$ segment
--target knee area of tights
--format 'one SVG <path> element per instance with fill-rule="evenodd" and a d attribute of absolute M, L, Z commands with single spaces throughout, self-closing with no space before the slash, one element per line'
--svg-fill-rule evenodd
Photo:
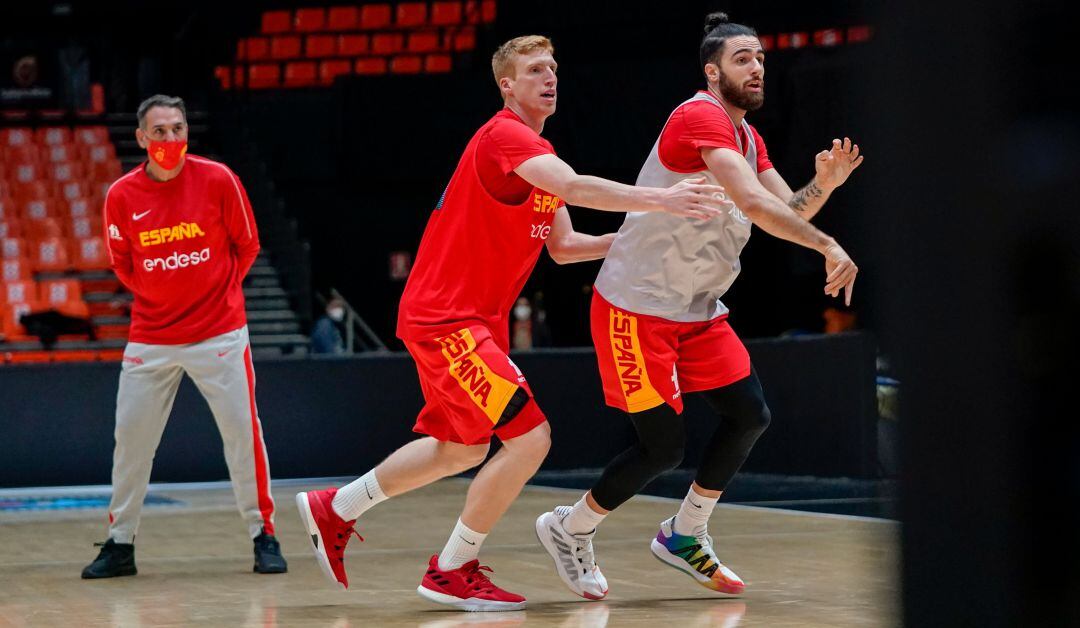
<path fill-rule="evenodd" d="M 647 450 L 647 457 L 653 468 L 663 471 L 677 468 L 681 463 L 684 457 L 684 447 L 669 447 L 665 448 L 653 448 Z"/>

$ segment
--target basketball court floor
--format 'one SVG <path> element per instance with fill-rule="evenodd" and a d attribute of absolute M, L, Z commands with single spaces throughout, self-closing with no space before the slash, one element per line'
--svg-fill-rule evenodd
<path fill-rule="evenodd" d="M 678 500 L 637 496 L 605 521 L 596 540 L 597 559 L 610 583 L 610 595 L 603 602 L 588 602 L 566 591 L 533 533 L 534 517 L 556 505 L 573 503 L 582 491 L 529 486 L 487 540 L 480 561 L 494 569 L 494 582 L 529 598 L 526 612 L 466 613 L 429 603 L 415 594 L 429 556 L 441 549 L 463 503 L 467 481 L 448 479 L 375 507 L 360 520 L 358 530 L 367 541 L 352 540 L 345 558 L 352 588 L 341 592 L 326 581 L 313 557 L 292 500 L 297 491 L 336 485 L 341 481 L 284 481 L 274 484 L 277 532 L 291 571 L 283 575 L 253 575 L 251 546 L 227 485 L 153 485 L 135 546 L 139 576 L 83 582 L 79 571 L 97 554 L 92 542 L 104 540 L 108 488 L 0 490 L 0 536 L 0 626 L 324 626 L 337 628 L 367 626 L 446 628 L 457 626 L 548 626 L 594 628 L 627 626 L 736 627 L 899 626 L 899 524 L 886 520 L 725 505 L 719 505 L 709 524 L 720 558 L 748 582 L 747 592 L 738 598 L 714 594 L 652 557 L 648 547 L 660 521 L 676 512 Z"/>

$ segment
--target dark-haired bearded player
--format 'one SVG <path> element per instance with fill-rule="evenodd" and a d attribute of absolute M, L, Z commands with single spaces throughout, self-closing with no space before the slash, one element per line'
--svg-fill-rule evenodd
<path fill-rule="evenodd" d="M 575 594 L 595 600 L 607 595 L 606 581 L 595 563 L 591 539 L 603 518 L 663 472 L 676 467 L 683 459 L 685 442 L 682 393 L 700 393 L 718 415 L 719 423 L 705 450 L 696 478 L 676 515 L 663 522 L 651 546 L 654 555 L 714 591 L 739 594 L 745 587 L 741 579 L 717 560 L 706 525 L 716 502 L 771 419 L 746 349 L 726 321 L 727 309 L 720 300 L 740 271 L 739 255 L 755 224 L 770 234 L 820 252 L 825 258 L 825 293 L 849 299 L 858 268 L 837 242 L 807 222 L 863 160 L 847 138 L 815 156 L 815 179 L 794 193 L 771 165 L 762 138 L 743 118 L 764 102 L 764 53 L 754 29 L 730 22 L 723 13 L 709 15 L 699 54 L 708 87 L 674 109 L 637 179 L 638 186 L 666 186 L 685 178 L 700 177 L 723 185 L 736 207 L 709 222 L 682 221 L 660 214 L 628 213 L 597 278 L 592 306 L 592 331 L 607 403 L 628 413 L 640 440 L 610 463 L 596 484 L 574 507 L 562 506 L 540 516 L 536 523 L 538 537 L 554 560 L 558 574 Z"/>

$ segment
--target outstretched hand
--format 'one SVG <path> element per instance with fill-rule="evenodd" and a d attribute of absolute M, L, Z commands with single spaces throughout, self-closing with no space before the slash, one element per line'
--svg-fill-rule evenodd
<path fill-rule="evenodd" d="M 843 184 L 854 170 L 862 163 L 864 157 L 859 154 L 859 148 L 857 144 L 852 144 L 850 138 L 845 137 L 843 141 L 834 138 L 831 149 L 822 151 L 815 156 L 815 179 L 820 187 L 830 189 L 835 188 Z"/>
<path fill-rule="evenodd" d="M 825 294 L 835 297 L 839 296 L 841 289 L 844 293 L 845 305 L 850 306 L 853 288 L 858 268 L 845 251 L 837 244 L 833 244 L 823 252 L 826 259 L 826 285 L 824 289 Z"/>
<path fill-rule="evenodd" d="M 723 186 L 706 184 L 705 176 L 681 180 L 663 191 L 660 202 L 662 211 L 674 215 L 705 220 L 718 216 L 730 210 L 735 204 L 725 195 Z"/>

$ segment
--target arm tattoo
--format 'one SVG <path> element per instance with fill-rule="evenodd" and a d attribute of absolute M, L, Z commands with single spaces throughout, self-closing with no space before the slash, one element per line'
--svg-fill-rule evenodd
<path fill-rule="evenodd" d="M 823 194 L 823 192 L 813 179 L 811 182 L 794 194 L 789 204 L 791 208 L 797 211 L 802 212 L 806 210 L 808 200 L 820 198 Z"/>

